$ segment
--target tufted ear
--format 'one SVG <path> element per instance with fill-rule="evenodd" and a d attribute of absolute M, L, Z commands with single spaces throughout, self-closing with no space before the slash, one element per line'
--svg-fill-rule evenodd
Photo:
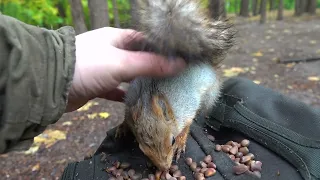
<path fill-rule="evenodd" d="M 152 101 L 151 106 L 152 104 L 152 110 L 155 115 L 157 118 L 158 119 L 166 121 L 174 120 L 174 114 L 171 106 L 165 95 L 161 94 L 156 95 L 152 96 Z"/>

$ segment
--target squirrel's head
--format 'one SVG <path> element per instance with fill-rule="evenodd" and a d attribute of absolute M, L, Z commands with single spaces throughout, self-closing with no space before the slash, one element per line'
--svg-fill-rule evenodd
<path fill-rule="evenodd" d="M 174 132 L 178 131 L 177 129 L 178 125 L 170 105 L 165 96 L 161 95 L 153 95 L 150 100 L 149 106 L 141 106 L 141 103 L 139 102 L 130 110 L 132 121 L 134 128 L 134 133 L 139 144 L 139 147 L 144 154 L 148 157 L 159 170 L 165 171 L 169 169 L 172 163 L 172 162 L 176 148 L 175 136 Z"/>

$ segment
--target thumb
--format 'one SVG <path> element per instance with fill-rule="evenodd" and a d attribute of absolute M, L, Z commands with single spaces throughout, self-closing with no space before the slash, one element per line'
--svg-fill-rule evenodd
<path fill-rule="evenodd" d="M 124 56 L 122 59 L 121 68 L 119 72 L 120 77 L 122 81 L 129 81 L 139 76 L 163 77 L 171 76 L 176 74 L 180 72 L 185 68 L 186 64 L 184 60 L 180 58 L 174 59 L 168 59 L 162 56 L 151 53 L 138 51 L 134 51 L 120 50 Z"/>

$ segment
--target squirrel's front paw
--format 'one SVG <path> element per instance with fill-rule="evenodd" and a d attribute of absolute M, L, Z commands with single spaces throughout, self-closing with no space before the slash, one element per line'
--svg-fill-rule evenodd
<path fill-rule="evenodd" d="M 180 135 L 177 136 L 176 141 L 176 161 L 178 161 L 182 153 L 184 153 L 186 149 L 186 144 L 189 130 L 189 126 L 186 126 L 180 134 Z"/>

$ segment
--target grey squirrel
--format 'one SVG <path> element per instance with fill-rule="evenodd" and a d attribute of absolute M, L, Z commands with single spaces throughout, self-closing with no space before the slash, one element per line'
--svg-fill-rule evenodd
<path fill-rule="evenodd" d="M 129 86 L 125 100 L 125 118 L 122 124 L 117 127 L 116 138 L 120 137 L 125 135 L 127 131 L 131 131 L 139 144 L 139 147 L 142 151 L 153 163 L 159 170 L 164 171 L 169 169 L 176 154 L 176 161 L 185 150 L 187 137 L 189 133 L 189 128 L 193 121 L 197 113 L 205 113 L 213 107 L 220 94 L 221 82 L 220 77 L 216 70 L 218 64 L 224 59 L 227 52 L 234 44 L 235 30 L 233 25 L 226 20 L 215 20 L 211 19 L 207 10 L 201 7 L 200 1 L 194 0 L 137 0 L 133 10 L 134 14 L 135 29 L 144 34 L 146 41 L 146 47 L 157 53 L 169 57 L 182 57 L 187 63 L 187 68 L 181 73 L 173 77 L 163 78 L 139 77 L 132 81 Z"/>

